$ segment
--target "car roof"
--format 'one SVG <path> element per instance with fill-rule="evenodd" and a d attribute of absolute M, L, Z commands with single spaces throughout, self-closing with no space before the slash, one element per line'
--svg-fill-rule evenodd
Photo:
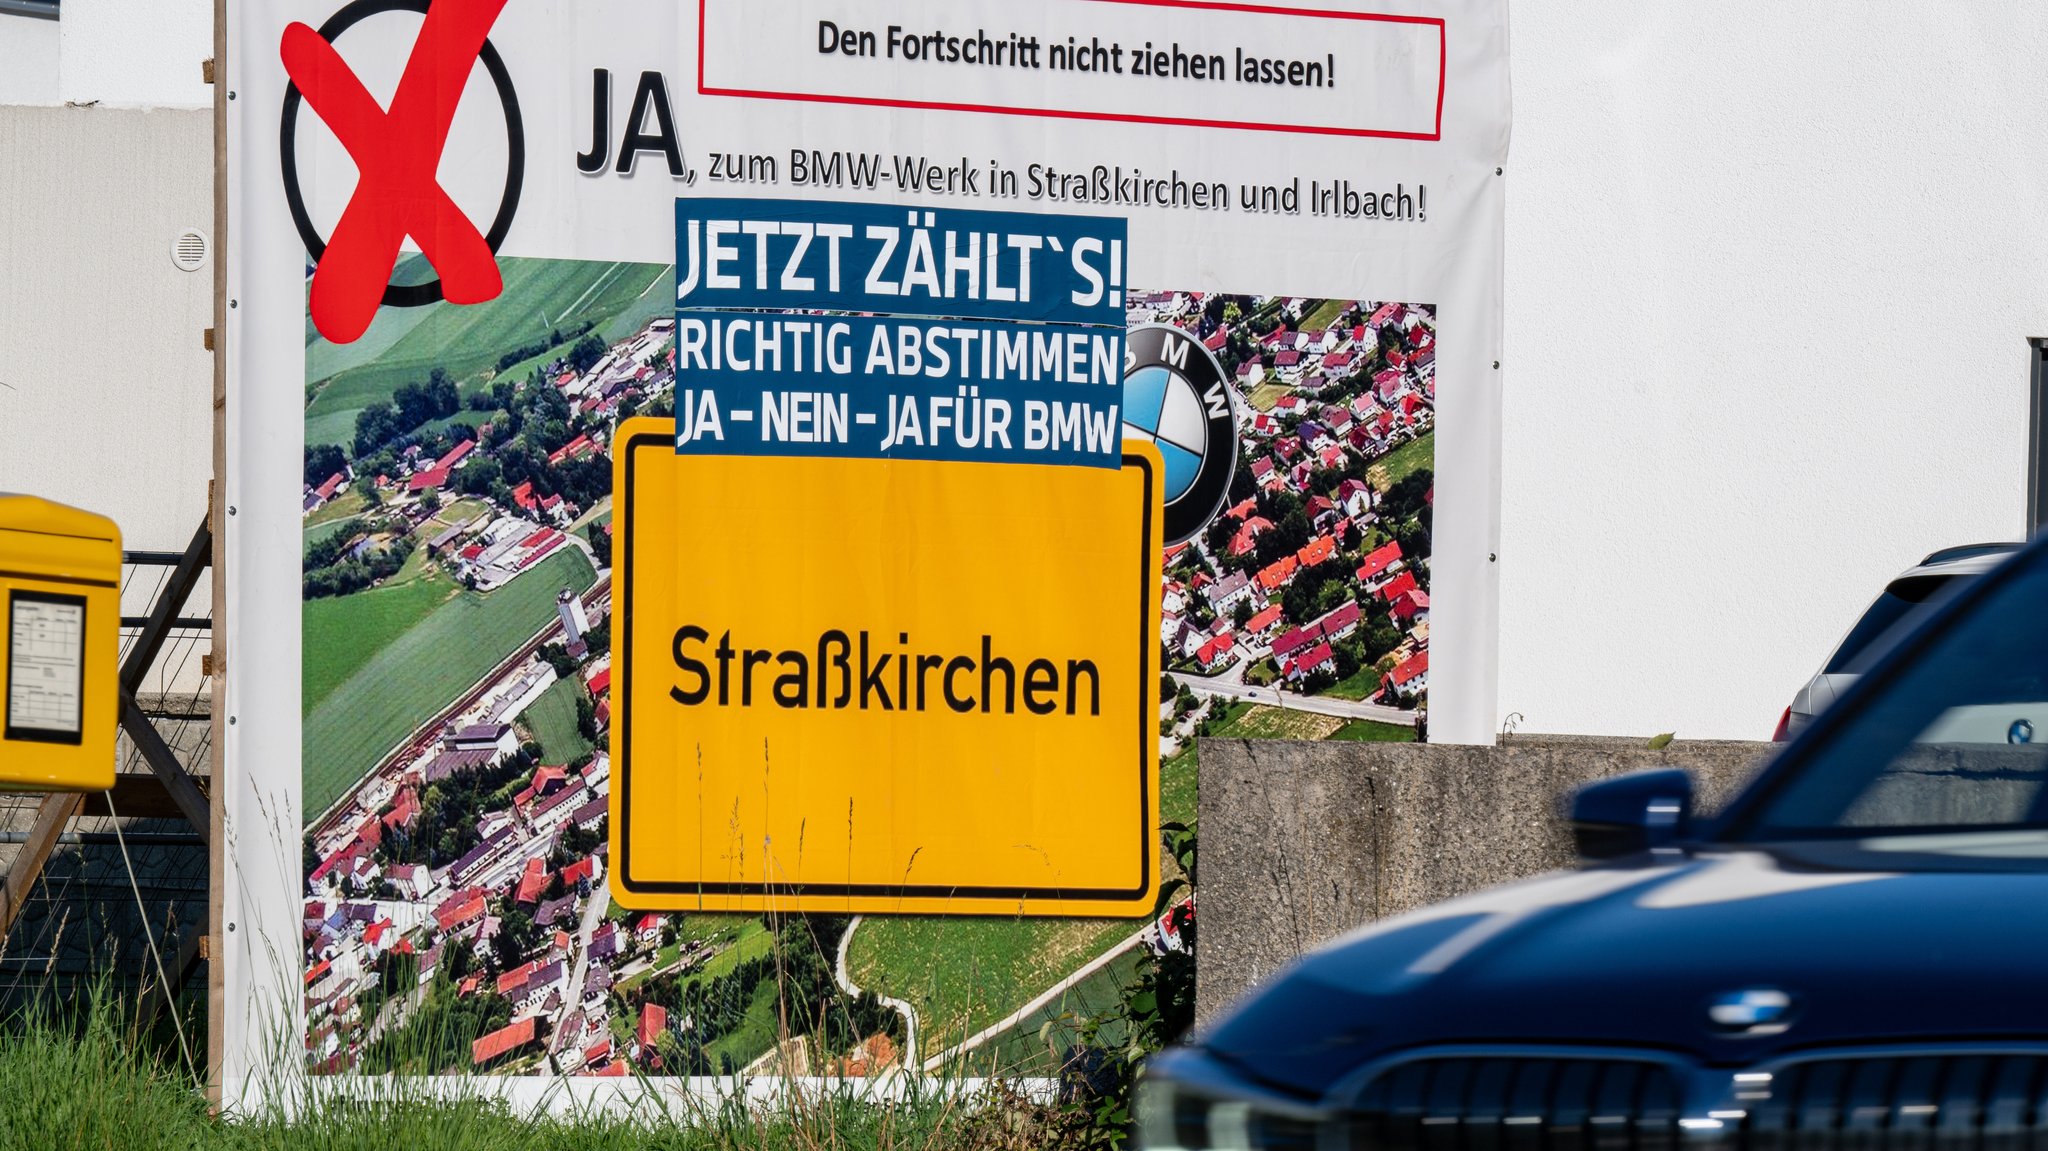
<path fill-rule="evenodd" d="M 2024 545 L 2016 542 L 1996 542 L 1964 545 L 1941 549 L 1927 556 L 1917 565 L 1901 574 L 1901 578 L 1922 575 L 1975 575 L 1991 570 Z"/>

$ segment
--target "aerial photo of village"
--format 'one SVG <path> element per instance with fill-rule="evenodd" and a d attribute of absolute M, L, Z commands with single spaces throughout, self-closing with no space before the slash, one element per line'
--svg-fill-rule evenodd
<path fill-rule="evenodd" d="M 674 386 L 672 266 L 505 259 L 505 294 L 484 306 L 385 309 L 363 340 L 337 347 L 308 332 L 303 554 L 304 991 L 307 1063 L 318 1071 L 549 1075 L 884 1074 L 962 1064 L 1026 1071 L 1061 1059 L 1060 1023 L 1111 997 L 1144 953 L 1184 947 L 1189 901 L 1154 921 L 634 914 L 612 903 L 605 880 L 609 785 L 611 432 L 628 415 L 670 415 Z M 1204 534 L 1169 552 L 1162 578 L 1162 812 L 1169 822 L 1194 821 L 1195 735 L 1408 740 L 1426 720 L 1435 320 L 1429 305 L 1155 291 L 1131 296 L 1130 321 L 1176 323 L 1200 337 L 1235 383 L 1240 426 L 1239 467 L 1227 504 Z"/>

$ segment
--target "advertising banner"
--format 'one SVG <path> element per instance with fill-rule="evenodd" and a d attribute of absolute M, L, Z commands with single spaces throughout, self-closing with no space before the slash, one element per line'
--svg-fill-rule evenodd
<path fill-rule="evenodd" d="M 1026 1035 L 1143 950 L 1177 948 L 1192 904 L 1163 910 L 1160 826 L 1195 822 L 1195 736 L 1488 741 L 1493 725 L 1502 186 L 1509 124 L 1505 3 L 1493 0 L 1257 4 L 1180 0 L 699 0 L 230 0 L 229 602 L 225 1072 L 232 1086 L 286 1064 L 324 1073 L 484 1074 L 503 1086 L 650 1075 L 873 1074 L 979 1059 L 984 1070 L 1045 1072 Z"/>

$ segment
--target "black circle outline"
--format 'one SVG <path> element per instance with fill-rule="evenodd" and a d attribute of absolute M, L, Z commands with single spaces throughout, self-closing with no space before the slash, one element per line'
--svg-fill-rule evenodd
<path fill-rule="evenodd" d="M 1228 444 L 1227 458 L 1213 450 L 1219 418 L 1211 417 L 1210 436 L 1211 449 L 1203 452 L 1201 469 L 1182 497 L 1165 503 L 1162 525 L 1164 546 L 1173 547 L 1197 536 L 1224 507 L 1236 469 L 1239 452 L 1236 397 L 1228 377 L 1211 351 L 1188 330 L 1169 323 L 1144 323 L 1127 329 L 1126 341 L 1133 343 L 1156 331 L 1159 347 L 1147 352 L 1131 351 L 1132 367 L 1123 374 L 1125 379 L 1145 367 L 1160 366 L 1194 389 L 1198 400 L 1206 388 L 1196 385 L 1193 372 L 1176 369 L 1166 362 L 1163 352 L 1166 341 L 1178 338 L 1188 343 L 1198 361 L 1191 359 L 1190 368 L 1201 362 L 1224 389 L 1227 411 L 1220 421 L 1227 425 L 1223 438 Z M 1204 499 L 1205 490 L 1213 485 L 1215 492 L 1213 500 Z"/>
<path fill-rule="evenodd" d="M 484 239 L 494 257 L 511 226 L 521 196 L 525 158 L 523 121 L 513 83 L 499 53 L 487 37 L 478 55 L 493 81 L 505 112 L 508 149 L 508 168 L 504 192 L 496 214 Z M 311 221 L 302 194 L 295 154 L 297 114 L 304 98 L 294 82 L 288 82 L 280 120 L 280 161 L 287 205 L 295 226 L 315 266 L 324 253 L 326 244 Z M 316 31 L 331 44 L 346 30 L 367 17 L 400 10 L 426 15 L 431 0 L 354 0 L 329 17 Z M 403 286 L 387 283 L 381 301 L 384 306 L 417 307 L 443 299 L 439 277 L 427 283 Z"/>

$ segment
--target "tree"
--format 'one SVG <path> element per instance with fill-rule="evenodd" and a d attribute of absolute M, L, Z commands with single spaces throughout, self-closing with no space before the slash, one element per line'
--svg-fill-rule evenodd
<path fill-rule="evenodd" d="M 318 486 L 334 475 L 345 471 L 348 459 L 340 446 L 328 444 L 309 444 L 305 446 L 304 482 L 309 485 Z"/>
<path fill-rule="evenodd" d="M 579 375 L 586 372 L 604 356 L 607 350 L 604 341 L 594 334 L 587 334 L 573 346 L 567 358 L 574 369 Z"/>
<path fill-rule="evenodd" d="M 437 490 L 429 489 L 422 494 L 419 502 L 421 507 L 430 514 L 438 511 L 441 506 L 441 501 Z"/>
<path fill-rule="evenodd" d="M 612 538 L 600 525 L 593 523 L 586 528 L 585 534 L 598 567 L 607 568 L 611 566 L 612 558 Z"/>
<path fill-rule="evenodd" d="M 556 642 L 543 645 L 537 654 L 554 669 L 558 678 L 567 679 L 574 675 L 576 667 L 576 660 L 569 655 L 563 644 Z"/>
<path fill-rule="evenodd" d="M 1247 599 L 1238 602 L 1233 609 L 1233 622 L 1238 628 L 1242 629 L 1255 613 L 1254 607 L 1251 601 Z"/>
<path fill-rule="evenodd" d="M 575 696 L 576 725 L 579 733 L 588 741 L 595 742 L 597 738 L 594 707 L 588 694 L 579 690 Z"/>

